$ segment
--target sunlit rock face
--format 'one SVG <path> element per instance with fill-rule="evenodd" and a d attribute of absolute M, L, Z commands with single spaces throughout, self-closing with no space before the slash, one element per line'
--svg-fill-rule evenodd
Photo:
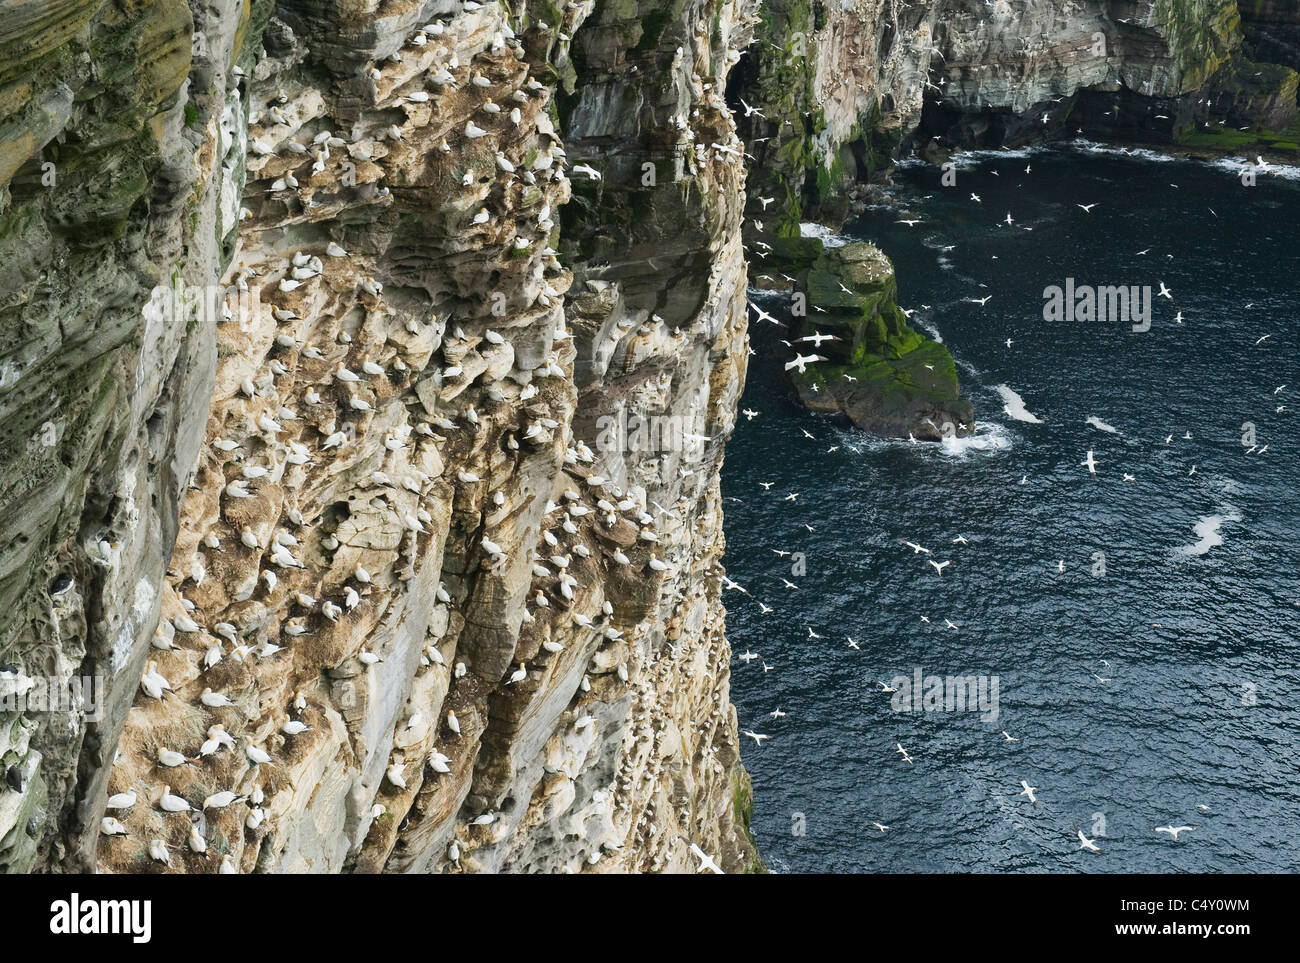
<path fill-rule="evenodd" d="M 748 781 L 739 765 L 720 589 L 723 544 L 718 474 L 746 369 L 745 263 L 739 235 L 745 169 L 722 91 L 754 20 L 748 5 L 701 1 L 672 14 L 621 6 L 531 4 L 510 17 L 500 3 L 297 3 L 147 7 L 121 49 L 102 45 L 99 4 L 67 4 L 58 25 L 33 8 L 4 26 L 29 63 L 18 137 L 6 140 L 9 263 L 17 265 L 3 316 L 20 349 L 4 357 L 9 506 L 3 589 L 12 604 L 0 650 L 28 675 L 107 673 L 106 712 L 89 727 L 47 714 L 6 714 L 1 748 L 21 787 L 0 795 L 5 868 L 90 868 L 111 872 L 695 871 L 692 843 L 732 872 L 756 865 L 747 831 Z M 121 85 L 89 100 L 81 92 L 110 56 Z M 58 192 L 40 185 L 42 156 L 58 162 Z M 55 26 L 73 43 L 49 70 Z M 194 812 L 164 812 L 162 795 L 184 798 Z M 134 806 L 105 809 L 110 797 L 136 792 Z M 165 866 L 147 851 L 156 838 L 168 847 Z M 130 835 L 105 833 L 106 814 Z"/>

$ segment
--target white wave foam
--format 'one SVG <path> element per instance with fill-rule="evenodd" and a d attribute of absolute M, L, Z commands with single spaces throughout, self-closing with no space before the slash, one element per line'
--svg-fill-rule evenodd
<path fill-rule="evenodd" d="M 943 343 L 943 339 L 938 329 L 931 322 L 914 316 L 910 321 L 911 326 L 918 328 L 934 341 L 937 343 Z"/>
<path fill-rule="evenodd" d="M 1004 402 L 1004 410 L 1012 418 L 1019 421 L 1034 423 L 1044 423 L 1042 419 L 1028 411 L 1021 396 L 1007 385 L 1001 383 L 994 387 Z"/>
<path fill-rule="evenodd" d="M 1100 430 L 1108 433 L 1119 434 L 1119 430 L 1102 421 L 1096 416 L 1091 416 L 1086 419 L 1086 423 Z"/>
<path fill-rule="evenodd" d="M 1121 156 L 1161 163 L 1172 162 L 1180 159 L 1171 155 L 1144 148 L 1135 148 L 1105 144 L 1090 141 L 1085 138 L 1077 138 L 1065 145 L 1070 149 L 1089 154 L 1116 156 Z"/>
<path fill-rule="evenodd" d="M 1282 179 L 1291 181 L 1300 180 L 1300 167 L 1291 165 L 1270 164 L 1262 170 L 1257 168 L 1253 160 L 1242 158 L 1225 157 L 1209 162 L 1209 166 L 1225 172 L 1235 179 L 1239 179 L 1242 173 L 1249 168 L 1255 168 L 1257 178 L 1278 177 Z"/>
<path fill-rule="evenodd" d="M 1012 439 L 1005 427 L 996 423 L 976 421 L 975 432 L 970 436 L 945 438 L 941 442 L 941 449 L 945 454 L 959 456 L 971 452 L 998 451 L 1010 449 L 1012 445 Z"/>
<path fill-rule="evenodd" d="M 1032 158 L 1053 148 L 1043 146 L 1029 146 L 1013 149 L 979 149 L 963 151 L 950 155 L 948 159 L 954 164 L 957 169 L 967 169 L 992 160 L 1003 159 L 1019 159 Z"/>
<path fill-rule="evenodd" d="M 825 225 L 813 222 L 804 222 L 800 225 L 802 237 L 815 237 L 821 240 L 824 246 L 829 248 L 840 247 L 849 243 L 853 238 L 837 233 Z"/>
<path fill-rule="evenodd" d="M 1182 551 L 1187 555 L 1204 556 L 1212 549 L 1225 543 L 1220 531 L 1223 524 L 1241 521 L 1241 514 L 1231 505 L 1217 507 L 1218 514 L 1201 517 L 1193 528 L 1198 540 L 1195 544 L 1183 547 Z"/>

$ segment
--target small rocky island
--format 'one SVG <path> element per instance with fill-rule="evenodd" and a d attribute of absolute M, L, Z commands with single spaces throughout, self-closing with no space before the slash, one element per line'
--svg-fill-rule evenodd
<path fill-rule="evenodd" d="M 791 270 L 799 270 L 799 289 L 807 292 L 807 312 L 796 312 L 790 338 L 799 356 L 815 355 L 825 359 L 786 368 L 800 402 L 813 412 L 842 412 L 855 426 L 878 436 L 934 441 L 971 434 L 975 416 L 970 402 L 961 393 L 954 362 L 947 348 L 912 329 L 897 302 L 897 287 L 893 264 L 875 245 L 863 241 L 830 248 L 814 237 L 787 239 L 777 250 L 788 255 Z"/>

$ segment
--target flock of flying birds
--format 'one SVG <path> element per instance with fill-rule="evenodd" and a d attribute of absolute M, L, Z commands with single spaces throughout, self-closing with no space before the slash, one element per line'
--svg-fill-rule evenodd
<path fill-rule="evenodd" d="M 825 341 L 840 340 L 835 336 L 822 334 L 814 329 L 814 333 L 792 341 L 781 339 L 781 344 L 794 353 L 794 357 L 784 362 L 784 370 L 798 369 L 801 374 L 807 365 L 828 360 L 814 351 Z M 936 559 L 934 550 L 904 539 L 901 544 L 915 556 L 922 556 L 935 575 L 942 576 L 953 559 Z M 1198 826 L 1169 824 L 1153 828 L 1154 833 L 1167 835 L 1171 841 L 1178 841 L 1181 834 L 1194 832 Z M 754 600 L 765 616 L 775 609 L 756 598 L 745 588 L 732 579 L 724 577 L 724 589 L 739 592 Z M 1090 838 L 1077 824 L 1073 829 L 1081 851 L 1101 854 L 1096 837 Z M 775 669 L 761 655 L 747 649 L 737 657 L 744 666 L 757 661 L 765 674 Z M 1019 793 L 1033 809 L 1037 809 L 1039 788 L 1022 779 Z M 783 328 L 786 324 L 761 306 L 751 302 L 757 321 Z M 1099 463 L 1093 449 L 1088 449 L 1080 465 L 1094 478 L 1098 475 Z M 751 728 L 742 730 L 742 735 L 752 740 L 758 748 L 773 737 L 769 734 Z M 894 754 L 900 757 L 902 764 L 913 764 L 912 752 L 895 739 Z M 1107 433 L 1116 433 L 1116 429 L 1094 416 L 1086 420 L 1090 426 Z M 1156 296 L 1174 301 L 1174 293 L 1162 279 Z M 1269 446 L 1255 444 L 1243 450 L 1246 455 L 1265 455 Z M 981 297 L 967 296 L 964 301 L 984 307 L 994 296 L 989 294 Z M 921 217 L 905 217 L 895 221 L 910 228 L 925 222 Z M 997 225 L 1010 228 L 1017 223 L 1009 210 Z M 788 717 L 788 713 L 779 707 L 767 715 L 774 722 Z M 786 591 L 799 590 L 801 586 L 787 578 L 778 576 Z M 882 695 L 893 695 L 897 690 L 884 682 L 876 682 Z M 806 626 L 809 641 L 819 641 L 826 638 L 810 626 Z M 870 824 L 877 833 L 887 833 L 891 827 L 876 820 Z M 1099 202 L 1075 205 L 1088 215 L 1099 206 Z M 801 492 L 787 492 L 781 499 L 796 505 Z M 760 415 L 759 411 L 746 407 L 741 413 L 750 421 Z M 1002 729 L 1000 734 L 1005 743 L 1015 743 L 1021 740 Z M 1254 340 L 1254 347 L 1259 348 L 1273 336 L 1269 332 Z M 966 538 L 959 533 L 950 542 L 954 547 L 968 544 Z M 860 650 L 860 646 L 851 636 L 845 636 L 848 649 Z M 764 493 L 771 494 L 774 482 L 758 482 Z M 960 626 L 945 617 L 944 624 L 947 630 L 958 631 Z M 1113 681 L 1093 671 L 1091 676 L 1103 685 Z M 1060 558 L 1053 566 L 1057 572 L 1065 572 L 1065 560 Z M 1208 806 L 1197 803 L 1197 809 L 1203 816 L 1212 813 Z M 797 279 L 783 274 L 780 278 L 797 288 Z M 977 193 L 970 193 L 970 202 L 982 205 L 982 199 Z M 1164 438 L 1164 446 L 1174 445 L 1175 435 L 1171 433 Z M 779 557 L 788 557 L 793 553 L 779 549 L 770 549 Z M 1135 475 L 1125 472 L 1122 476 L 1124 482 L 1135 482 Z M 1268 166 L 1262 158 L 1257 158 L 1257 169 L 1267 170 Z M 1183 312 L 1179 310 L 1175 318 L 1176 325 L 1184 324 Z M 1284 384 L 1274 389 L 1274 396 L 1280 396 L 1288 386 Z M 811 344 L 814 353 L 802 353 L 804 344 Z M 803 437 L 815 440 L 815 436 L 803 427 Z M 1193 437 L 1189 430 L 1180 437 L 1185 441 L 1191 441 Z M 1099 665 L 1104 669 L 1111 665 L 1106 659 L 1099 659 Z M 1279 415 L 1288 409 L 1284 404 L 1274 408 Z M 1149 255 L 1151 248 L 1136 252 L 1139 257 Z M 1192 463 L 1188 475 L 1196 475 L 1197 465 Z M 1015 342 L 1007 337 L 1005 345 L 1009 350 Z M 775 281 L 770 275 L 759 275 L 764 281 Z M 860 450 L 846 441 L 845 446 L 856 452 Z M 836 452 L 838 444 L 827 449 L 828 453 Z M 921 615 L 922 623 L 930 623 L 929 617 Z M 803 523 L 806 530 L 814 532 L 813 526 Z M 908 441 L 915 444 L 918 440 L 910 434 Z M 1027 165 L 1024 170 L 1029 175 L 1033 166 Z M 1027 484 L 1028 477 L 1020 478 L 1020 484 Z M 1017 417 L 1008 404 L 1007 413 Z M 1021 420 L 1038 420 L 1031 415 Z M 815 311 L 823 310 L 813 305 L 808 305 Z M 1022 230 L 1033 231 L 1032 227 L 1024 226 Z M 855 380 L 846 372 L 842 377 Z M 914 311 L 904 310 L 909 317 Z"/>

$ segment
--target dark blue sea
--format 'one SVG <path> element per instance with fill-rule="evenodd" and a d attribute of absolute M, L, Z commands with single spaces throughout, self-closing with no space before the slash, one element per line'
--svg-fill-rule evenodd
<path fill-rule="evenodd" d="M 889 205 L 876 205 L 837 238 L 873 240 L 893 259 L 912 324 L 949 345 L 978 416 L 975 437 L 943 445 L 880 440 L 796 406 L 783 378 L 783 330 L 751 323 L 754 349 L 741 417 L 724 465 L 728 575 L 741 587 L 724 592 L 733 651 L 732 692 L 742 729 L 769 736 L 760 745 L 742 736 L 742 756 L 754 782 L 754 830 L 765 864 L 774 872 L 1228 872 L 1300 870 L 1300 435 L 1300 181 L 1295 170 L 1262 174 L 1247 188 L 1233 167 L 1076 144 L 1074 148 L 968 155 L 958 161 L 956 186 L 942 186 L 940 170 L 920 165 L 899 169 Z M 1173 298 L 1153 297 L 1151 330 L 1135 333 L 1127 322 L 1044 321 L 1044 290 L 1070 278 L 1080 285 L 1165 285 Z M 997 696 L 996 719 L 987 711 L 896 703 L 880 686 L 920 677 L 973 677 Z M 754 291 L 753 300 L 783 317 L 783 299 Z M 1081 852 L 1076 826 L 1103 851 Z M 1175 840 L 1155 827 L 1192 826 Z M 1036 788 L 1036 807 L 1022 793 L 1021 780 Z M 1092 450 L 1097 475 L 1081 464 Z"/>

